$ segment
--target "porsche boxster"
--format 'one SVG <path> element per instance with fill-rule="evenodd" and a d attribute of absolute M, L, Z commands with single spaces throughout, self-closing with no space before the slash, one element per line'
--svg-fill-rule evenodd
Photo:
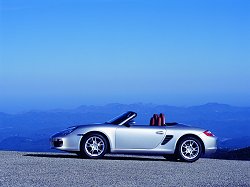
<path fill-rule="evenodd" d="M 215 152 L 217 148 L 215 135 L 208 130 L 189 126 L 177 123 L 166 123 L 165 120 L 164 114 L 159 114 L 161 115 L 154 114 L 150 121 L 150 123 L 146 125 L 142 125 L 136 124 L 135 120 L 137 113 L 130 111 L 128 111 L 104 123 L 80 125 L 72 126 L 51 136 L 50 141 L 52 148 L 64 151 L 75 153 L 82 157 L 89 158 L 102 158 L 107 153 L 135 154 L 154 155 L 161 155 L 168 159 L 183 160 L 181 161 L 193 162 L 199 159 L 203 154 L 207 154 Z"/>

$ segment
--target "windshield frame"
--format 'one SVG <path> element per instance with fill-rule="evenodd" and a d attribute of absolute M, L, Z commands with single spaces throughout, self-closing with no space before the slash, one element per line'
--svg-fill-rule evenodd
<path fill-rule="evenodd" d="M 122 125 L 129 121 L 133 119 L 137 116 L 137 113 L 136 113 L 132 111 L 128 111 L 128 112 L 123 113 L 106 122 L 104 123 L 118 125 Z"/>

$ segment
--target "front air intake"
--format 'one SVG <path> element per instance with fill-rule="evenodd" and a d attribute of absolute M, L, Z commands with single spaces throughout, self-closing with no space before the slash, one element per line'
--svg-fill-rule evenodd
<path fill-rule="evenodd" d="M 63 141 L 59 139 L 58 139 L 54 141 L 53 140 L 54 147 L 62 147 L 63 145 Z"/>

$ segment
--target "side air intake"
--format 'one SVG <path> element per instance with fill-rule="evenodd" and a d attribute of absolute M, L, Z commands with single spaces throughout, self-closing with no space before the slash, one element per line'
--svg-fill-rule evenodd
<path fill-rule="evenodd" d="M 162 143 L 160 144 L 163 145 L 164 145 L 168 143 L 173 137 L 173 135 L 166 135 L 166 136 Z"/>

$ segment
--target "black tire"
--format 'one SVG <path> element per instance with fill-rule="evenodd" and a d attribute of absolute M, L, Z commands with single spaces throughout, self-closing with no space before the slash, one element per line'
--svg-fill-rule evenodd
<path fill-rule="evenodd" d="M 84 157 L 81 152 L 76 152 L 76 155 L 79 157 Z"/>
<path fill-rule="evenodd" d="M 176 153 L 181 161 L 190 162 L 194 162 L 198 160 L 201 157 L 202 153 L 202 146 L 200 140 L 194 137 L 186 137 L 179 141 L 178 143 Z"/>
<path fill-rule="evenodd" d="M 106 154 L 108 147 L 108 141 L 103 135 L 96 133 L 92 133 L 84 137 L 84 138 L 81 143 L 81 150 L 79 154 L 78 155 L 84 158 L 96 159 L 100 159 L 101 158 Z M 100 142 L 100 146 L 99 144 Z M 94 143 L 95 142 L 97 143 Z M 101 151 L 98 151 L 99 150 Z"/>
<path fill-rule="evenodd" d="M 174 154 L 166 154 L 168 155 L 163 155 L 164 158 L 169 161 L 177 161 L 178 157 Z"/>

